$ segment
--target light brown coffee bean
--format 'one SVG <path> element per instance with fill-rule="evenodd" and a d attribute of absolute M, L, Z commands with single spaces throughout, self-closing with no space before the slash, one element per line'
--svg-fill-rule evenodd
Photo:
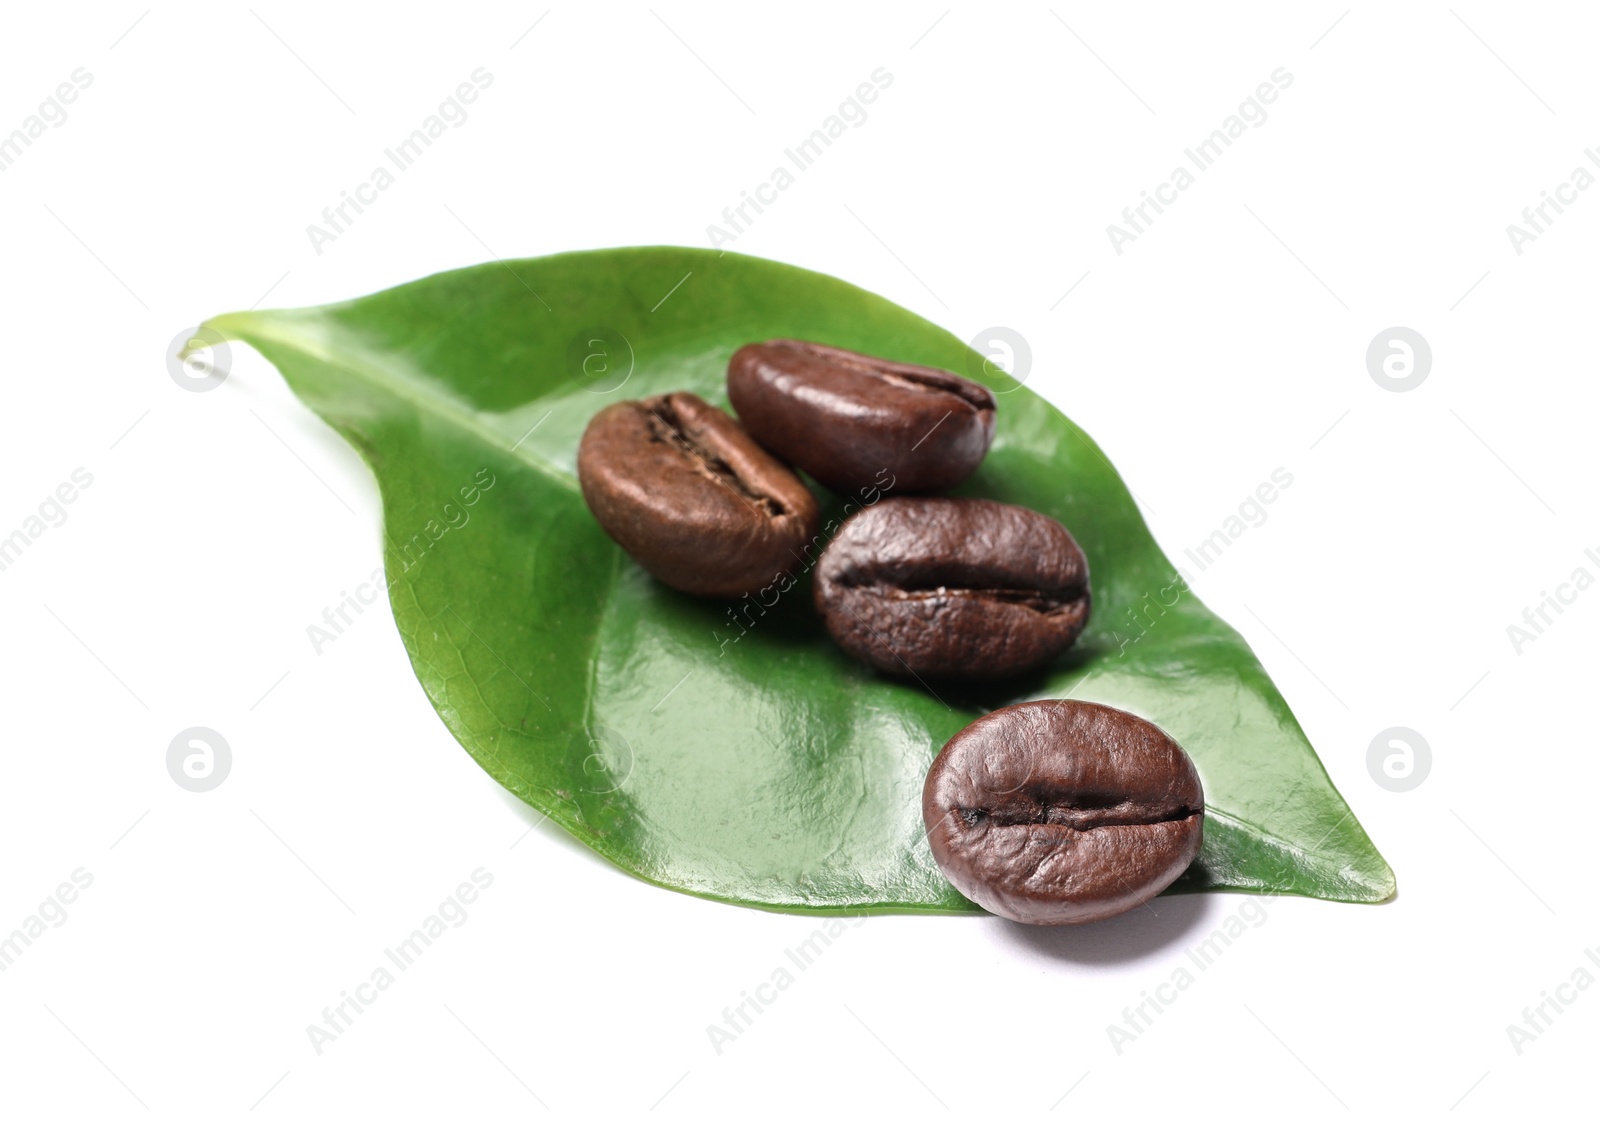
<path fill-rule="evenodd" d="M 604 530 L 653 576 L 679 590 L 702 596 L 733 597 L 760 590 L 802 563 L 802 547 L 813 540 L 820 515 L 815 498 L 792 470 L 754 442 L 733 418 L 688 392 L 612 404 L 590 420 L 576 458 L 582 496 Z"/>

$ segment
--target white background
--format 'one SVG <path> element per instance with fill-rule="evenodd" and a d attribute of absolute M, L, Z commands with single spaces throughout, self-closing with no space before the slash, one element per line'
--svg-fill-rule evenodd
<path fill-rule="evenodd" d="M 0 45 L 0 133 L 10 132 L 80 66 L 93 83 L 0 177 L 6 406 L 0 414 L 0 536 L 17 529 L 80 466 L 94 481 L 0 578 L 7 764 L 0 800 L 0 934 L 23 922 L 78 867 L 94 881 L 0 976 L 0 1106 L 7 1115 L 326 1116 L 662 1113 L 1106 1112 L 1187 1109 L 1241 1116 L 1534 1111 L 1589 1094 L 1600 992 L 1583 989 L 1519 1055 L 1506 1030 L 1600 951 L 1594 872 L 1596 590 L 1587 590 L 1519 651 L 1506 630 L 1596 553 L 1593 328 L 1600 190 L 1589 190 L 1517 254 L 1505 230 L 1599 145 L 1592 23 L 1576 8 L 1266 6 L 1234 9 L 839 5 L 629 8 L 449 5 L 407 15 L 265 0 L 264 6 L 31 5 L 9 11 Z M 162 357 L 177 333 L 223 310 L 325 303 L 485 259 L 625 244 L 692 244 L 879 66 L 893 85 L 733 246 L 850 279 L 968 337 L 1002 324 L 1029 340 L 1028 382 L 1093 432 L 1141 500 L 1152 529 L 1210 606 L 1242 630 L 1290 700 L 1335 781 L 1398 874 L 1399 898 L 1381 908 L 1280 899 L 1119 1055 L 1106 1032 L 1253 896 L 1185 897 L 1098 927 L 1035 932 L 992 919 L 883 917 L 850 928 L 720 1055 L 706 1033 L 822 922 L 717 905 L 636 883 L 537 820 L 478 769 L 429 709 L 384 606 L 316 654 L 305 628 L 381 564 L 378 492 L 360 460 L 244 346 L 219 391 L 184 392 Z M 320 255 L 305 232 L 479 66 L 494 78 L 468 115 Z M 318 1056 L 306 1031 L 477 867 L 494 876 L 467 916 Z M 1105 232 L 1279 66 L 1294 78 L 1268 112 L 1119 256 Z M 168 777 L 168 741 L 195 724 L 226 736 L 234 766 L 220 788 L 195 795 Z M 1420 388 L 1392 393 L 1368 376 L 1367 345 L 1395 324 L 1425 335 L 1434 363 Z M 1413 728 L 1431 745 L 1432 769 L 1414 791 L 1391 793 L 1368 773 L 1368 744 L 1390 726 Z M 1206 572 L 1182 560 L 1281 466 L 1293 486 Z"/>

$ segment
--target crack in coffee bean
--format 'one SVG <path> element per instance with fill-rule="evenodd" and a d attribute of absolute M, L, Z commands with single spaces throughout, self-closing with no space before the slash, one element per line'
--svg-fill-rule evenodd
<path fill-rule="evenodd" d="M 1204 796 L 1197 771 L 1180 746 L 1153 724 L 1125 711 L 1088 702 L 1043 700 L 1017 704 L 986 714 L 951 739 L 937 757 L 924 785 L 923 816 L 934 861 L 959 892 L 991 912 L 1026 923 L 1057 924 L 1096 921 L 1136 908 L 1169 886 L 1197 856 L 1202 842 Z"/>
<path fill-rule="evenodd" d="M 781 504 L 771 496 L 756 491 L 713 451 L 695 442 L 682 428 L 669 397 L 652 399 L 656 402 L 650 410 L 651 428 L 659 440 L 674 447 L 687 457 L 703 472 L 716 481 L 731 487 L 748 501 L 756 505 L 765 513 L 776 516 L 785 512 Z"/>
<path fill-rule="evenodd" d="M 619 402 L 601 411 L 590 422 L 579 445 L 577 468 L 582 495 L 602 528 L 652 575 L 674 588 L 694 594 L 729 598 L 762 590 L 797 567 L 802 547 L 814 539 L 821 515 L 815 499 L 793 470 L 766 451 L 731 417 L 690 393 L 677 393 L 636 401 Z"/>
<path fill-rule="evenodd" d="M 1107 806 L 1077 806 L 1054 803 L 1041 804 L 1033 811 L 1009 808 L 993 810 L 978 806 L 957 808 L 964 815 L 978 815 L 988 818 L 994 826 L 1005 828 L 1048 826 L 1065 827 L 1081 832 L 1107 827 L 1154 824 L 1185 819 L 1203 811 L 1186 805 L 1173 806 L 1161 804 L 1124 802 Z"/>
<path fill-rule="evenodd" d="M 897 494 L 947 489 L 969 476 L 981 462 L 994 435 L 995 397 L 982 385 L 941 369 L 896 362 L 812 342 L 779 339 L 740 348 L 730 360 L 727 383 L 730 402 L 751 434 L 765 446 L 840 494 L 855 494 L 890 475 Z"/>
<path fill-rule="evenodd" d="M 944 394 L 954 394 L 980 410 L 994 408 L 992 393 L 978 384 L 937 371 L 945 376 L 934 377 L 918 372 L 888 370 L 869 362 L 845 361 L 840 364 L 872 374 L 889 384 L 925 393 Z"/>
<path fill-rule="evenodd" d="M 1076 600 L 1045 597 L 1029 590 L 994 588 L 967 588 L 940 586 L 924 589 L 904 588 L 880 583 L 872 584 L 852 584 L 847 580 L 840 580 L 845 586 L 865 588 L 878 595 L 894 598 L 936 601 L 943 598 L 967 597 L 1015 604 L 1046 614 L 1073 609 Z"/>

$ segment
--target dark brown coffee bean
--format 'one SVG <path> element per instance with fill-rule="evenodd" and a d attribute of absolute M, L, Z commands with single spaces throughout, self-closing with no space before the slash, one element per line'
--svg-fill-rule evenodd
<path fill-rule="evenodd" d="M 733 418 L 688 392 L 612 404 L 591 419 L 580 444 L 576 463 L 583 497 L 602 528 L 649 572 L 669 586 L 697 595 L 733 597 L 760 590 L 801 563 L 801 547 L 813 539 L 819 518 L 817 501 L 795 473 L 754 442 Z"/>
<path fill-rule="evenodd" d="M 1129 713 L 1098 704 L 1073 701 L 1031 701 L 990 712 L 953 737 L 934 762 L 924 787 L 923 816 L 932 853 L 943 874 L 964 896 L 993 913 L 1027 924 L 1090 923 L 1138 907 L 1172 883 L 1196 857 L 1201 847 L 1204 800 L 1200 779 L 1187 753 L 1158 727 Z"/>
<path fill-rule="evenodd" d="M 1090 596 L 1087 560 L 1068 531 L 1058 522 L 1037 511 L 984 499 L 889 498 L 850 517 L 824 553 L 815 573 L 814 599 L 831 635 L 849 654 L 889 674 L 925 678 L 995 679 L 1048 661 L 1076 640 L 1089 615 Z"/>
<path fill-rule="evenodd" d="M 733 356 L 728 371 L 729 401 L 755 440 L 840 494 L 856 494 L 889 478 L 896 494 L 946 490 L 968 477 L 984 458 L 994 433 L 995 397 L 984 386 L 940 369 L 899 363 L 811 342 L 782 339 L 741 347 Z"/>

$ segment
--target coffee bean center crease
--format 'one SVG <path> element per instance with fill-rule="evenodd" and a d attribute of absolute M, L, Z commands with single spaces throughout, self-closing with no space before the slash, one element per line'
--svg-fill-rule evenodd
<path fill-rule="evenodd" d="M 862 588 L 885 598 L 903 600 L 932 600 L 942 598 L 963 598 L 1015 604 L 1046 615 L 1076 607 L 1080 593 L 1067 593 L 1073 598 L 1067 599 L 1057 598 L 1034 590 L 999 588 L 971 588 L 939 586 L 927 588 L 904 587 L 882 583 L 851 584 L 848 580 L 840 580 L 843 586 Z"/>
<path fill-rule="evenodd" d="M 970 828 L 986 820 L 994 827 L 1017 828 L 1058 827 L 1080 832 L 1109 827 L 1150 825 L 1183 820 L 1204 812 L 1198 807 L 1157 803 L 1120 802 L 1112 805 L 1076 805 L 1057 803 L 1042 803 L 1031 806 L 994 808 L 980 807 L 958 807 L 957 811 Z"/>
<path fill-rule="evenodd" d="M 761 512 L 773 517 L 781 516 L 785 511 L 781 503 L 771 496 L 754 491 L 716 452 L 697 443 L 685 429 L 670 401 L 663 399 L 650 413 L 652 436 L 659 441 L 669 444 L 694 463 L 702 473 L 714 481 L 727 486 Z"/>

